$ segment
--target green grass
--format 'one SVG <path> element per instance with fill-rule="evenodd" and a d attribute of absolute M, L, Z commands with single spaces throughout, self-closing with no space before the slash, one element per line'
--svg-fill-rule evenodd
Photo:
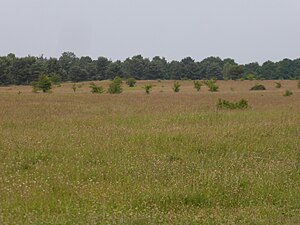
<path fill-rule="evenodd" d="M 229 99 L 232 93 L 199 93 L 194 92 L 190 94 L 179 93 L 173 98 L 174 93 L 151 93 L 150 97 L 142 93 L 123 94 L 119 96 L 83 94 L 29 94 L 25 95 L 1 94 L 0 123 L 0 224 L 271 224 L 300 224 L 300 109 L 297 103 L 299 98 L 298 92 L 291 98 L 283 98 L 282 93 L 263 96 L 246 94 L 245 98 L 249 99 L 252 108 L 241 111 L 219 111 L 214 108 L 218 98 L 223 96 Z M 278 101 L 278 106 L 265 105 L 265 103 Z"/>

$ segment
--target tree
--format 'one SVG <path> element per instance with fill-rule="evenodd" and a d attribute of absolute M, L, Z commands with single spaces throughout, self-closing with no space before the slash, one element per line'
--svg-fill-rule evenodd
<path fill-rule="evenodd" d="M 202 83 L 199 81 L 193 81 L 194 85 L 194 87 L 197 91 L 201 91 L 200 90 L 202 86 Z"/>
<path fill-rule="evenodd" d="M 146 94 L 149 94 L 151 89 L 152 89 L 153 85 L 152 87 L 152 84 L 147 84 L 149 85 L 145 85 L 143 88 L 145 89 Z"/>
<path fill-rule="evenodd" d="M 178 81 L 175 81 L 173 85 L 173 91 L 175 92 L 179 92 L 180 90 L 180 86 L 181 86 Z"/>
<path fill-rule="evenodd" d="M 36 92 L 40 90 L 42 90 L 45 94 L 45 92 L 49 92 L 50 91 L 52 87 L 52 83 L 50 78 L 46 75 L 41 75 L 38 80 L 39 81 L 34 82 L 33 85 L 33 91 Z"/>
<path fill-rule="evenodd" d="M 134 87 L 136 83 L 136 80 L 133 78 L 128 78 L 126 82 L 126 84 L 130 87 Z"/>
<path fill-rule="evenodd" d="M 103 57 L 99 57 L 96 61 L 96 80 L 103 80 L 108 79 L 107 72 L 108 67 L 111 63 L 112 62 L 107 59 L 108 58 Z"/>
<path fill-rule="evenodd" d="M 123 89 L 122 88 L 122 79 L 118 76 L 116 76 L 109 86 L 108 91 L 108 93 L 113 94 L 118 94 L 122 93 Z"/>

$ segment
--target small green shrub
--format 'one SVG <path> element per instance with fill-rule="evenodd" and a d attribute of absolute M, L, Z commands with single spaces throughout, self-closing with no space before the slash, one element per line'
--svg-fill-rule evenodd
<path fill-rule="evenodd" d="M 243 99 L 239 100 L 241 101 L 235 102 L 231 102 L 227 100 L 219 99 L 217 104 L 217 108 L 220 109 L 245 109 L 249 107 L 248 102 L 247 100 Z"/>
<path fill-rule="evenodd" d="M 288 90 L 286 90 L 284 94 L 282 95 L 286 97 L 293 95 L 293 92 Z"/>
<path fill-rule="evenodd" d="M 130 87 L 134 87 L 136 85 L 136 81 L 135 78 L 128 78 L 126 82 L 126 84 Z"/>
<path fill-rule="evenodd" d="M 175 92 L 179 92 L 180 90 L 181 85 L 180 85 L 178 81 L 175 81 L 173 85 L 173 91 Z"/>
<path fill-rule="evenodd" d="M 149 85 L 145 85 L 143 88 L 145 89 L 146 94 L 149 94 L 153 86 L 151 85 L 153 84 L 147 84 Z"/>
<path fill-rule="evenodd" d="M 275 82 L 275 87 L 277 88 L 281 88 L 282 86 L 281 82 Z"/>
<path fill-rule="evenodd" d="M 73 92 L 75 93 L 77 89 L 77 88 L 76 84 L 73 84 L 72 87 Z"/>
<path fill-rule="evenodd" d="M 32 84 L 33 88 L 33 92 L 37 92 L 41 90 L 45 93 L 45 92 L 49 92 L 52 88 L 52 83 L 50 78 L 46 75 L 41 75 L 38 80 L 38 81 L 33 82 Z"/>
<path fill-rule="evenodd" d="M 256 84 L 250 89 L 251 91 L 256 90 L 266 90 L 265 86 L 261 84 Z"/>
<path fill-rule="evenodd" d="M 207 80 L 203 82 L 205 83 L 204 84 L 209 88 L 209 91 L 213 92 L 217 92 L 219 88 L 219 86 L 215 83 L 218 81 L 214 80 Z"/>
<path fill-rule="evenodd" d="M 119 94 L 123 92 L 122 85 L 122 79 L 118 76 L 114 78 L 114 79 L 109 86 L 108 91 L 108 93 L 113 94 Z"/>
<path fill-rule="evenodd" d="M 197 91 L 201 91 L 200 90 L 202 86 L 202 83 L 199 81 L 193 81 L 194 85 L 194 87 Z"/>
<path fill-rule="evenodd" d="M 90 87 L 92 89 L 91 92 L 94 93 L 100 94 L 104 92 L 104 90 L 102 86 L 98 86 L 94 84 L 91 84 Z"/>

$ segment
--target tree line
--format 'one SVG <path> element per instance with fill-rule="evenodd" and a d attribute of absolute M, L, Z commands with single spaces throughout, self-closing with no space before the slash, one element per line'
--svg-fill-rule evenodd
<path fill-rule="evenodd" d="M 138 80 L 154 80 L 158 79 L 167 80 L 182 80 L 186 79 L 199 80 L 207 80 L 214 79 L 225 80 L 230 79 L 234 80 L 239 79 L 299 79 L 300 75 L 300 58 L 295 60 L 287 59 L 277 62 L 267 61 L 261 65 L 257 62 L 241 65 L 237 64 L 234 59 L 227 58 L 223 60 L 218 57 L 208 57 L 200 62 L 196 61 L 190 57 L 183 58 L 180 62 L 175 60 L 168 62 L 165 58 L 157 56 L 151 59 L 145 58 L 141 55 L 137 55 L 122 61 L 113 61 L 105 57 L 100 57 L 95 60 L 88 56 L 78 57 L 72 52 L 65 52 L 58 58 L 50 58 L 29 56 L 25 57 L 17 57 L 13 54 L 0 57 L 0 85 L 8 85 L 12 84 L 21 85 L 26 85 L 36 81 L 41 74 L 45 74 L 59 81 L 70 81 L 75 82 L 84 81 L 113 79 L 116 75 L 126 79 L 132 77 Z"/>

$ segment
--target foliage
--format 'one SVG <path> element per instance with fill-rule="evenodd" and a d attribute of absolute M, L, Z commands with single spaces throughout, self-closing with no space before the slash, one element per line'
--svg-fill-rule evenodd
<path fill-rule="evenodd" d="M 256 90 L 266 90 L 265 86 L 261 84 L 256 84 L 250 89 L 251 91 Z"/>
<path fill-rule="evenodd" d="M 152 89 L 153 85 L 152 87 L 152 84 L 147 84 L 149 85 L 146 85 L 142 88 L 144 88 L 146 93 L 149 94 L 151 89 Z"/>
<path fill-rule="evenodd" d="M 291 60 L 287 59 L 277 62 L 268 61 L 260 65 L 256 62 L 243 65 L 239 65 L 232 59 L 222 59 L 218 57 L 209 57 L 199 62 L 196 61 L 189 56 L 179 61 L 174 60 L 169 62 L 163 57 L 156 56 L 152 59 L 145 58 L 141 55 L 137 55 L 122 61 L 118 60 L 112 61 L 104 57 L 100 57 L 95 60 L 88 56 L 78 57 L 72 52 L 65 52 L 58 58 L 49 58 L 28 56 L 24 57 L 17 57 L 13 54 L 0 57 L 0 85 L 8 85 L 12 84 L 23 85 L 27 85 L 37 80 L 40 74 L 47 74 L 52 78 L 51 74 L 56 74 L 53 78 L 53 84 L 63 81 L 71 81 L 76 82 L 108 79 L 112 79 L 117 75 L 128 78 L 132 76 L 140 80 L 155 80 L 159 79 L 166 80 L 179 80 L 183 79 L 192 80 L 201 80 L 222 79 L 226 80 L 230 79 L 237 80 L 243 78 L 250 80 L 271 79 L 275 80 L 282 79 L 297 79 L 300 73 L 300 59 Z"/>
<path fill-rule="evenodd" d="M 180 90 L 181 85 L 180 84 L 178 81 L 175 81 L 173 85 L 173 91 L 175 92 L 179 92 Z"/>
<path fill-rule="evenodd" d="M 200 90 L 202 86 L 202 83 L 199 81 L 193 81 L 194 87 L 197 91 L 201 91 Z"/>
<path fill-rule="evenodd" d="M 282 95 L 286 97 L 293 95 L 293 92 L 289 90 L 286 90 L 284 94 Z"/>
<path fill-rule="evenodd" d="M 73 92 L 75 93 L 77 89 L 77 88 L 76 84 L 73 84 L 72 87 Z"/>
<path fill-rule="evenodd" d="M 42 90 L 44 92 L 48 92 L 50 91 L 52 87 L 52 83 L 50 78 L 48 77 L 50 76 L 45 75 L 41 75 L 38 80 L 39 81 L 33 82 L 33 92 L 38 92 L 36 91 Z"/>
<path fill-rule="evenodd" d="M 130 87 L 134 87 L 136 83 L 136 80 L 135 79 L 131 77 L 132 78 L 128 78 L 126 82 L 126 84 Z"/>
<path fill-rule="evenodd" d="M 108 91 L 108 93 L 113 94 L 118 94 L 122 93 L 123 89 L 122 88 L 122 79 L 118 76 L 116 76 L 113 80 L 109 86 Z"/>
<path fill-rule="evenodd" d="M 220 109 L 245 109 L 249 107 L 248 102 L 247 100 L 243 99 L 239 100 L 241 101 L 235 102 L 231 102 L 226 100 L 220 99 L 219 99 L 217 104 L 217 108 Z"/>
<path fill-rule="evenodd" d="M 104 92 L 104 90 L 102 86 L 97 86 L 96 84 L 92 83 L 90 86 L 91 90 L 92 88 L 91 92 L 94 93 L 100 94 Z"/>
<path fill-rule="evenodd" d="M 252 80 L 256 80 L 256 78 L 254 74 L 252 73 L 250 73 L 246 75 L 246 79 L 249 80 L 254 81 Z"/>
<path fill-rule="evenodd" d="M 281 88 L 282 86 L 281 82 L 275 82 L 275 87 L 277 88 Z"/>
<path fill-rule="evenodd" d="M 219 86 L 215 83 L 218 81 L 214 80 L 205 80 L 204 83 L 209 89 L 209 91 L 213 92 L 217 92 L 219 88 Z"/>

